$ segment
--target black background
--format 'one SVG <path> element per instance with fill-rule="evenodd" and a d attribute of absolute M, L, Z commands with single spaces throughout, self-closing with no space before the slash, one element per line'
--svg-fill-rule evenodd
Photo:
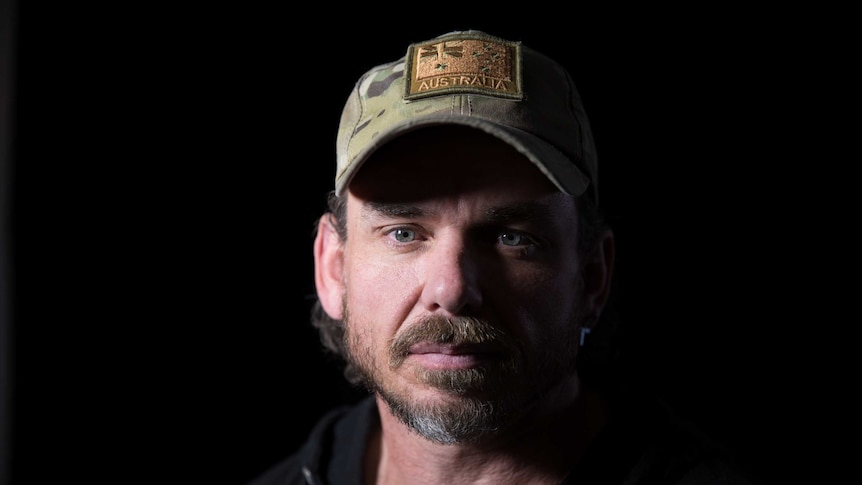
<path fill-rule="evenodd" d="M 49 478 L 96 483 L 244 483 L 299 445 L 317 417 L 334 404 L 357 397 L 341 382 L 338 367 L 324 357 L 307 317 L 312 286 L 311 229 L 333 179 L 335 132 L 342 105 L 355 80 L 369 67 L 402 56 L 407 45 L 453 30 L 478 29 L 529 45 L 562 61 L 574 76 L 591 118 L 600 156 L 602 202 L 617 228 L 619 300 L 642 373 L 675 407 L 733 450 L 745 465 L 772 484 L 799 475 L 809 422 L 802 403 L 813 348 L 799 344 L 807 335 L 802 287 L 811 285 L 795 233 L 809 231 L 793 223 L 808 216 L 796 165 L 805 162 L 795 148 L 796 59 L 809 39 L 804 32 L 785 28 L 773 12 L 612 8 L 476 5 L 472 13 L 459 4 L 274 7 L 270 3 L 129 5 L 103 4 L 41 6 L 19 1 L 16 14 L 14 100 L 8 220 L 12 381 L 5 391 L 12 397 L 9 471 L 12 484 L 46 483 Z"/>

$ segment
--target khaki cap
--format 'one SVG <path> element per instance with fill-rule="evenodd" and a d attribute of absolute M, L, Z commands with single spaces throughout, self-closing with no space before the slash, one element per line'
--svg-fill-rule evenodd
<path fill-rule="evenodd" d="M 471 126 L 482 130 L 510 144 L 532 161 L 561 191 L 574 196 L 587 195 L 594 203 L 598 202 L 597 179 L 597 156 L 589 122 L 577 90 L 570 75 L 559 63 L 517 42 L 507 41 L 480 31 L 471 30 L 447 33 L 425 42 L 411 44 L 403 58 L 371 69 L 358 80 L 343 109 L 336 141 L 337 163 L 335 191 L 342 196 L 356 172 L 376 149 L 400 135 L 423 127 L 450 124 Z"/>

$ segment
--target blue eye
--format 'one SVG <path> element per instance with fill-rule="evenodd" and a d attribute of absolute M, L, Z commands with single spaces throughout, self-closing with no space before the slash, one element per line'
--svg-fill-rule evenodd
<path fill-rule="evenodd" d="M 516 246 L 521 244 L 525 239 L 521 234 L 517 233 L 513 233 L 509 232 L 500 234 L 499 238 L 500 242 L 504 245 L 511 246 Z"/>
<path fill-rule="evenodd" d="M 405 229 L 401 228 L 393 231 L 392 234 L 395 240 L 402 242 L 411 242 L 415 239 L 416 235 L 414 230 L 409 229 Z"/>

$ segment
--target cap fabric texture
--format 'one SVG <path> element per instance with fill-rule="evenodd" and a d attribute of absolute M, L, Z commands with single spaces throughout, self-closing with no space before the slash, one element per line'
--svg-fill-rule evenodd
<path fill-rule="evenodd" d="M 597 156 L 590 126 L 578 92 L 568 72 L 557 62 L 517 42 L 507 41 L 480 31 L 470 30 L 449 33 L 425 42 L 411 44 L 403 58 L 371 69 L 358 80 L 344 107 L 337 136 L 337 164 L 335 187 L 337 195 L 343 195 L 353 176 L 377 148 L 402 134 L 422 127 L 450 124 L 471 126 L 482 130 L 510 144 L 535 164 L 561 191 L 574 196 L 585 194 L 597 204 Z"/>

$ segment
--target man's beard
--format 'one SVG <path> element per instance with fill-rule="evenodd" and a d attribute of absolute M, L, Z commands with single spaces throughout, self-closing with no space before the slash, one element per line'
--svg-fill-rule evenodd
<path fill-rule="evenodd" d="M 344 307 L 345 339 L 349 362 L 358 370 L 366 388 L 380 397 L 394 415 L 410 429 L 429 440 L 443 444 L 474 442 L 504 429 L 527 413 L 547 391 L 575 372 L 574 363 L 577 350 L 576 331 L 551 337 L 539 343 L 550 348 L 528 352 L 521 342 L 510 334 L 478 318 L 430 316 L 408 327 L 389 343 L 387 369 L 374 359 L 372 345 L 353 332 L 348 311 Z M 470 368 L 442 369 L 414 368 L 414 375 L 419 382 L 448 393 L 448 397 L 430 402 L 414 400 L 409 389 L 387 386 L 384 374 L 402 367 L 412 345 L 421 342 L 429 342 L 453 345 L 482 344 L 483 349 L 491 349 L 491 357 Z"/>

